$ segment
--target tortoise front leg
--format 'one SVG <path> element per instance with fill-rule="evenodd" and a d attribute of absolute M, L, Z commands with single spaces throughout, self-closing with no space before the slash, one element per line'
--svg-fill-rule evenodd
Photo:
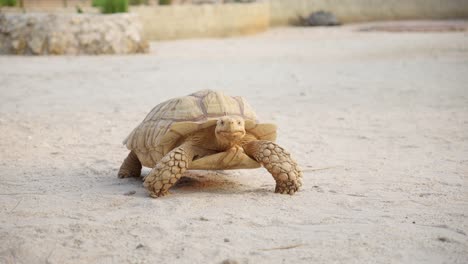
<path fill-rule="evenodd" d="M 251 157 L 264 166 L 273 176 L 276 182 L 275 192 L 285 194 L 294 194 L 302 185 L 302 173 L 297 163 L 293 160 L 288 152 L 278 145 L 273 142 L 264 140 L 256 140 L 250 142 L 243 146 L 246 153 Z"/>
<path fill-rule="evenodd" d="M 145 178 L 144 185 L 149 192 L 151 197 L 155 198 L 167 195 L 170 188 L 179 180 L 183 173 L 187 170 L 189 163 L 193 157 L 193 151 L 191 146 L 187 145 L 183 145 L 174 149 L 165 155 L 156 165 L 152 170 Z"/>

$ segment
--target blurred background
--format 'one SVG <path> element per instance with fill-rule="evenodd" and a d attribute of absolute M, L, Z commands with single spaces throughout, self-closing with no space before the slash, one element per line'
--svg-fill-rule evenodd
<path fill-rule="evenodd" d="M 458 19 L 468 17 L 468 1 L 464 0 L 347 0 L 340 1 L 334 0 L 0 0 L 1 13 L 35 12 L 58 13 L 77 13 L 94 14 L 129 13 L 137 15 L 143 24 L 144 37 L 149 40 L 158 40 L 200 37 L 221 37 L 260 32 L 273 26 L 304 25 L 305 19 L 315 12 L 322 11 L 329 12 L 341 23 L 347 23 L 371 21 L 420 19 Z"/>

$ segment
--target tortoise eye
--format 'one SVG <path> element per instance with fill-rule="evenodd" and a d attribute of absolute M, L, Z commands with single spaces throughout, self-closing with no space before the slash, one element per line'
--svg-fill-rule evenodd
<path fill-rule="evenodd" d="M 220 125 L 224 125 L 224 121 L 219 122 L 222 124 Z"/>
<path fill-rule="evenodd" d="M 238 125 L 241 125 L 241 123 L 242 122 L 238 121 Z"/>

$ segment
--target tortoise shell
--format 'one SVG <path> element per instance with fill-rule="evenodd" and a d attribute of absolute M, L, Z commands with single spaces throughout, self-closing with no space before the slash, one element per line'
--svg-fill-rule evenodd
<path fill-rule="evenodd" d="M 216 125 L 217 119 L 222 116 L 231 115 L 244 117 L 246 133 L 253 135 L 258 139 L 274 141 L 276 138 L 276 126 L 272 124 L 262 124 L 257 120 L 257 116 L 252 108 L 243 97 L 237 96 L 229 96 L 219 91 L 207 90 L 202 90 L 186 96 L 170 99 L 155 106 L 142 122 L 142 123 L 135 128 L 123 142 L 129 150 L 134 150 L 142 164 L 147 167 L 152 167 L 166 154 L 181 143 L 184 137 L 201 129 Z"/>

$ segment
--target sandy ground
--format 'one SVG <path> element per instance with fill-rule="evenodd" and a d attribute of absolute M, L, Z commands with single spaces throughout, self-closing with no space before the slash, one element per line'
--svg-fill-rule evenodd
<path fill-rule="evenodd" d="M 71 57 L 0 57 L 0 263 L 220 263 L 225 260 L 236 263 L 467 263 L 468 252 L 468 34 L 464 32 L 440 33 L 406 33 L 354 32 L 348 27 L 336 29 L 282 28 L 254 36 L 218 40 L 210 39 L 153 43 L 152 54 L 133 56 Z M 273 194 L 274 180 L 264 169 L 234 171 L 190 172 L 172 191 L 172 195 L 159 199 L 150 199 L 138 179 L 117 179 L 116 172 L 128 152 L 121 142 L 154 105 L 166 99 L 206 88 L 220 89 L 229 94 L 245 96 L 255 108 L 262 120 L 276 122 L 280 128 L 278 142 L 292 153 L 305 170 L 303 190 L 294 196 Z"/>

